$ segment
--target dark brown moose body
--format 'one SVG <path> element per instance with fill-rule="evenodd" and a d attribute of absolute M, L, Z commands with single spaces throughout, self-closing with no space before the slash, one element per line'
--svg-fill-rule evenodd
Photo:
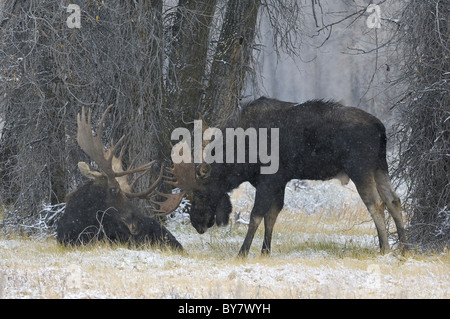
<path fill-rule="evenodd" d="M 244 107 L 238 120 L 231 126 L 246 129 L 279 128 L 279 170 L 273 174 L 261 174 L 260 168 L 265 165 L 259 161 L 255 163 L 200 163 L 195 169 L 192 164 L 191 169 L 196 171 L 191 186 L 186 183 L 176 185 L 193 194 L 192 206 L 190 211 L 191 223 L 199 233 L 203 233 L 215 223 L 219 225 L 227 224 L 232 209 L 228 193 L 245 181 L 249 182 L 257 189 L 254 206 L 251 212 L 249 228 L 239 254 L 244 257 L 248 254 L 254 235 L 260 223 L 264 220 L 265 230 L 262 253 L 270 253 L 272 232 L 277 217 L 283 206 L 286 183 L 292 179 L 326 180 L 337 177 L 342 181 L 350 179 L 355 183 L 358 192 L 374 220 L 378 234 L 380 247 L 383 253 L 389 250 L 388 238 L 385 224 L 384 207 L 392 216 L 396 225 L 400 243 L 405 243 L 405 232 L 401 214 L 400 200 L 391 186 L 386 159 L 386 135 L 384 126 L 375 116 L 356 108 L 343 106 L 337 103 L 318 100 L 309 101 L 303 104 L 287 102 L 261 97 Z M 173 173 L 178 181 L 182 172 L 186 175 L 187 166 L 174 165 Z M 270 134 L 266 145 L 271 145 Z M 248 155 L 249 146 L 245 144 L 245 149 Z M 222 130 L 225 136 L 228 130 Z"/>
<path fill-rule="evenodd" d="M 123 170 L 122 163 L 123 147 L 118 158 L 115 156 L 118 146 L 122 141 L 123 137 L 104 152 L 101 136 L 104 120 L 112 105 L 105 110 L 99 125 L 97 136 L 93 136 L 91 125 L 91 113 L 89 109 L 87 120 L 84 109 L 77 119 L 78 129 L 77 142 L 84 151 L 99 166 L 99 171 L 95 170 L 85 162 L 79 162 L 78 166 L 82 174 L 91 180 L 67 196 L 65 212 L 57 223 L 57 240 L 63 244 L 86 244 L 96 240 L 106 239 L 115 242 L 126 243 L 138 245 L 147 244 L 156 244 L 182 250 L 182 246 L 168 230 L 155 219 L 145 215 L 131 202 L 131 198 L 149 199 L 162 179 L 162 168 L 159 176 L 154 183 L 145 190 L 140 192 L 133 192 L 132 188 L 136 181 L 149 171 L 154 161 L 148 163 L 136 169 L 130 168 Z M 172 211 L 171 201 L 158 203 L 162 208 L 157 212 L 166 214 Z M 137 173 L 141 173 L 129 183 L 127 178 Z M 170 199 L 171 195 L 160 194 Z"/>
<path fill-rule="evenodd" d="M 170 232 L 154 218 L 149 217 L 140 212 L 138 208 L 127 199 L 119 196 L 115 191 L 107 190 L 104 185 L 98 185 L 94 182 L 90 181 L 68 196 L 65 212 L 58 222 L 57 229 L 57 240 L 63 244 L 86 244 L 100 240 L 107 240 L 118 243 L 128 243 L 136 246 L 143 245 L 155 245 L 166 246 L 178 250 L 183 250 L 182 246 Z"/>

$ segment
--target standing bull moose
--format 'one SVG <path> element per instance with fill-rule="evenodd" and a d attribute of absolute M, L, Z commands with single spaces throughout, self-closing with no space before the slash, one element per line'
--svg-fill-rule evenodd
<path fill-rule="evenodd" d="M 351 179 L 374 221 L 377 230 L 381 252 L 385 254 L 389 249 L 384 212 L 385 205 L 395 221 L 400 244 L 405 243 L 405 231 L 402 219 L 400 200 L 391 186 L 386 158 L 386 135 L 384 125 L 375 117 L 357 108 L 343 106 L 337 103 L 314 100 L 302 104 L 287 102 L 261 97 L 244 107 L 234 127 L 261 129 L 279 128 L 279 170 L 273 174 L 261 174 L 262 161 L 254 163 L 221 162 L 203 163 L 196 166 L 192 161 L 175 164 L 171 171 L 177 181 L 171 183 L 192 195 L 192 204 L 190 212 L 191 223 L 200 234 L 215 224 L 219 225 L 227 225 L 232 208 L 228 192 L 236 188 L 244 181 L 250 182 L 256 189 L 254 206 L 251 212 L 248 231 L 238 255 L 246 256 L 249 251 L 254 235 L 263 219 L 265 230 L 262 248 L 262 254 L 270 253 L 273 227 L 284 202 L 285 184 L 292 179 L 325 180 L 336 177 L 345 180 Z M 245 148 L 248 155 L 249 147 L 247 142 Z M 225 136 L 226 141 L 231 137 Z"/>
<path fill-rule="evenodd" d="M 118 158 L 115 156 L 119 145 L 123 140 L 123 136 L 115 145 L 114 142 L 106 152 L 104 149 L 101 138 L 104 120 L 112 105 L 104 111 L 100 122 L 97 135 L 93 136 L 91 125 L 91 113 L 90 109 L 87 120 L 84 109 L 77 119 L 78 130 L 77 135 L 77 142 L 86 154 L 98 165 L 99 171 L 92 169 L 86 162 L 79 162 L 78 166 L 82 174 L 90 180 L 89 182 L 67 196 L 65 212 L 57 224 L 57 240 L 64 244 L 73 244 L 88 243 L 94 239 L 107 239 L 117 242 L 132 242 L 138 245 L 144 243 L 159 244 L 182 250 L 182 246 L 168 230 L 155 219 L 145 215 L 131 202 L 129 198 L 150 198 L 162 179 L 162 168 L 158 178 L 149 188 L 141 192 L 132 192 L 133 185 L 141 177 L 149 171 L 154 161 L 150 162 L 135 169 L 123 170 L 122 161 L 123 147 Z M 181 199 L 179 195 L 159 194 L 169 198 L 165 202 L 157 203 L 161 206 L 158 212 L 165 214 L 170 213 L 178 204 Z M 140 173 L 130 184 L 128 181 L 128 176 Z"/>

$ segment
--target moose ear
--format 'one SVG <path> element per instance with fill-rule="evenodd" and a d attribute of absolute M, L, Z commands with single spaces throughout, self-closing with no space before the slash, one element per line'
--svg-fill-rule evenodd
<path fill-rule="evenodd" d="M 78 167 L 82 175 L 92 180 L 97 180 L 101 178 L 103 178 L 106 176 L 102 173 L 94 170 L 85 162 L 78 162 Z"/>
<path fill-rule="evenodd" d="M 196 167 L 196 179 L 199 180 L 203 180 L 207 179 L 210 175 L 211 171 L 211 167 L 210 164 L 206 163 L 202 163 Z"/>

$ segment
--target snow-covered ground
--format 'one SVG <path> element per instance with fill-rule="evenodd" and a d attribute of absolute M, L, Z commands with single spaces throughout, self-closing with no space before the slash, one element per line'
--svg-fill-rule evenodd
<path fill-rule="evenodd" d="M 261 247 L 263 228 L 257 233 L 248 260 L 239 260 L 236 256 L 246 231 L 246 224 L 253 194 L 251 187 L 246 186 L 233 196 L 234 209 L 241 213 L 233 215 L 231 225 L 226 228 L 213 228 L 203 235 L 197 234 L 185 217 L 179 215 L 169 221 L 167 226 L 183 245 L 187 253 L 182 254 L 151 248 L 136 250 L 104 244 L 92 247 L 67 249 L 60 246 L 51 238 L 37 240 L 20 238 L 12 239 L 0 238 L 0 297 L 7 298 L 450 298 L 450 266 L 448 253 L 427 256 L 414 254 L 405 258 L 401 257 L 395 252 L 383 256 L 378 253 L 376 235 L 373 224 L 351 185 L 345 188 L 334 181 L 323 183 L 290 183 L 286 195 L 286 205 L 277 222 L 273 242 L 273 251 L 271 257 L 261 257 L 259 251 Z"/>

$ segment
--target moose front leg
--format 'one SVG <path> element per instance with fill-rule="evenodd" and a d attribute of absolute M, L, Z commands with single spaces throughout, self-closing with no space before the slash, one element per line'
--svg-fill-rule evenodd
<path fill-rule="evenodd" d="M 243 243 L 238 254 L 239 257 L 243 257 L 243 258 L 247 257 L 249 251 L 255 234 L 257 229 L 263 218 L 262 216 L 257 216 L 254 212 L 255 209 L 253 209 L 250 217 L 250 221 L 247 233 Z"/>
<path fill-rule="evenodd" d="M 251 213 L 249 225 L 247 233 L 238 255 L 240 257 L 246 257 L 249 251 L 255 234 L 263 218 L 264 218 L 265 230 L 264 240 L 262 250 L 262 254 L 270 253 L 271 238 L 273 229 L 277 216 L 283 205 L 284 197 L 284 189 L 276 195 L 272 192 L 264 191 L 264 188 L 257 188 L 256 193 L 254 206 Z"/>

